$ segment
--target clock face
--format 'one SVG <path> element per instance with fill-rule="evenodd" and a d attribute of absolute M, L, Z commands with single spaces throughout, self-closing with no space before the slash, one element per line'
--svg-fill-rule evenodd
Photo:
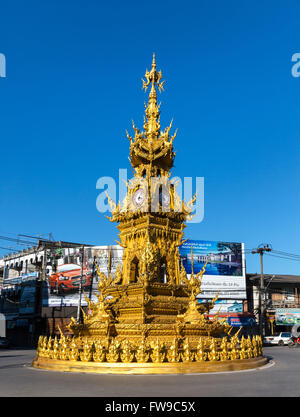
<path fill-rule="evenodd" d="M 133 195 L 132 199 L 134 204 L 136 208 L 140 208 L 143 204 L 145 200 L 145 194 L 144 190 L 140 188 L 141 189 L 136 190 Z"/>
<path fill-rule="evenodd" d="M 159 198 L 160 202 L 160 204 L 164 207 L 168 207 L 170 204 L 170 195 L 169 193 L 165 191 L 161 191 L 160 194 Z"/>

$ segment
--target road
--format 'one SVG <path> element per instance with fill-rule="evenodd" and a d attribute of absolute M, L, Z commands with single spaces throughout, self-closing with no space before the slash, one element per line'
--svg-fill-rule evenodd
<path fill-rule="evenodd" d="M 233 397 L 250 396 L 261 397 L 300 396 L 300 348 L 292 349 L 286 347 L 264 347 L 264 354 L 270 358 L 269 364 L 262 368 L 255 370 L 243 371 L 232 373 L 181 375 L 126 375 L 104 375 L 48 371 L 32 368 L 31 363 L 36 351 L 13 349 L 0 351 L 0 397 L 121 397 L 210 397 L 214 396 L 225 397 Z"/>

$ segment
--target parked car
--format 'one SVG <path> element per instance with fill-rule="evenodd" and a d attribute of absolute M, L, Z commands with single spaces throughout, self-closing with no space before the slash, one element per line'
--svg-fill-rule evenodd
<path fill-rule="evenodd" d="M 6 348 L 10 347 L 10 343 L 8 339 L 4 337 L 0 337 L 0 348 Z"/>
<path fill-rule="evenodd" d="M 292 336 L 290 332 L 282 332 L 277 335 L 275 335 L 266 337 L 265 336 L 263 340 L 264 344 L 269 345 L 278 345 L 280 346 L 287 345 L 290 340 L 291 336 Z"/>
<path fill-rule="evenodd" d="M 80 265 L 74 264 L 65 264 L 57 267 L 57 273 L 50 276 L 50 288 L 52 293 L 56 293 L 61 294 L 68 292 L 75 291 L 79 289 L 81 274 L 81 269 Z M 92 275 L 90 270 L 83 268 L 82 285 L 83 289 L 91 285 L 91 279 Z"/>

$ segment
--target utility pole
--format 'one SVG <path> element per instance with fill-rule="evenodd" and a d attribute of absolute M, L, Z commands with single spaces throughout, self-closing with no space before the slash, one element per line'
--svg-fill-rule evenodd
<path fill-rule="evenodd" d="M 264 284 L 263 263 L 263 256 L 265 252 L 269 252 L 273 249 L 270 248 L 268 244 L 266 245 L 261 245 L 255 250 L 250 253 L 254 254 L 258 254 L 260 255 L 260 259 L 261 271 L 260 278 L 259 299 L 259 327 L 260 335 L 263 337 L 265 334 L 265 289 Z"/>
<path fill-rule="evenodd" d="M 78 324 L 81 323 L 81 305 L 82 287 L 83 272 L 84 258 L 84 246 L 82 246 L 80 250 L 81 250 L 81 272 L 80 279 L 79 292 L 79 296 L 77 312 L 77 322 Z"/>
<path fill-rule="evenodd" d="M 94 256 L 93 259 L 93 263 L 91 275 L 91 280 L 89 294 L 89 298 L 91 302 L 92 297 L 93 283 L 93 281 L 95 273 L 95 268 L 96 256 Z"/>

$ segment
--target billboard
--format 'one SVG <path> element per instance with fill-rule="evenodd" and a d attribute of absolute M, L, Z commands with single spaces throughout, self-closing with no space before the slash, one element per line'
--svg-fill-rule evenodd
<path fill-rule="evenodd" d="M 244 310 L 243 304 L 243 300 L 225 299 L 218 299 L 215 303 L 214 307 L 210 310 L 209 314 L 216 314 L 217 312 L 222 313 L 242 313 Z M 198 298 L 198 303 L 206 303 L 207 299 L 202 298 Z"/>
<path fill-rule="evenodd" d="M 118 263 L 122 262 L 123 248 L 118 245 L 111 246 L 102 246 L 84 247 L 83 266 L 82 259 L 81 248 L 73 248 L 61 249 L 59 255 L 55 255 L 56 267 L 48 277 L 48 293 L 43 299 L 43 306 L 55 307 L 56 306 L 77 306 L 79 301 L 79 289 L 81 280 L 83 290 L 92 301 L 97 301 L 96 297 L 98 282 L 98 276 L 95 272 L 93 265 L 95 260 L 101 271 L 108 275 L 109 267 L 113 275 L 117 267 Z M 83 307 L 87 304 L 83 295 L 80 302 Z"/>
<path fill-rule="evenodd" d="M 202 292 L 198 298 L 214 298 L 219 291 L 219 299 L 223 298 L 237 300 L 246 299 L 246 282 L 244 248 L 244 243 L 197 240 L 188 240 L 179 247 L 180 257 L 189 277 L 193 269 L 194 274 L 201 271 L 207 262 L 205 273 L 202 280 Z"/>
<path fill-rule="evenodd" d="M 243 243 L 224 242 L 195 240 L 187 240 L 179 249 L 181 259 L 189 277 L 192 269 L 191 250 L 193 246 L 193 269 L 194 273 L 200 272 L 207 261 L 206 271 L 202 281 L 202 292 L 198 298 L 203 299 L 214 298 L 219 291 L 219 299 L 223 299 L 223 304 L 218 306 L 224 311 L 239 312 L 242 308 L 240 300 L 246 299 L 244 247 Z M 77 306 L 79 301 L 79 290 L 81 275 L 81 247 L 61 249 L 55 254 L 56 268 L 48 277 L 48 294 L 43 299 L 43 306 Z M 113 275 L 119 263 L 122 263 L 124 249 L 120 245 L 84 247 L 84 255 L 82 281 L 82 288 L 92 301 L 97 301 L 98 276 L 92 268 L 95 259 L 101 272 L 108 274 L 109 267 Z M 82 306 L 87 305 L 83 295 L 80 302 Z M 225 304 L 224 299 L 230 299 L 230 304 Z"/>
<path fill-rule="evenodd" d="M 293 309 L 285 308 L 287 309 L 281 308 L 283 309 L 276 309 L 275 312 L 275 321 L 276 325 L 285 325 L 292 326 L 296 324 L 300 324 L 300 309 Z"/>
<path fill-rule="evenodd" d="M 254 317 L 244 316 L 237 316 L 235 317 L 228 317 L 228 324 L 234 327 L 239 327 L 244 326 L 242 327 L 249 326 L 255 326 L 256 324 L 255 318 Z"/>

